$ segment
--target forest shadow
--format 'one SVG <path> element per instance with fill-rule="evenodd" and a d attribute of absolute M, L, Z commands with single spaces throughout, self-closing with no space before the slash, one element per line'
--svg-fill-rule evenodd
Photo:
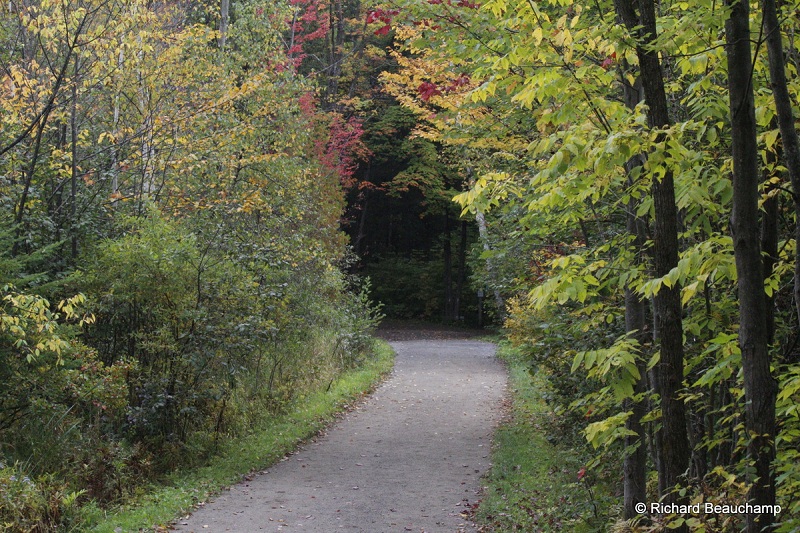
<path fill-rule="evenodd" d="M 463 327 L 458 325 L 452 325 L 413 320 L 384 319 L 376 331 L 376 336 L 387 341 L 434 340 L 444 340 L 471 339 L 491 335 L 495 332 L 490 329 L 480 329 Z"/>

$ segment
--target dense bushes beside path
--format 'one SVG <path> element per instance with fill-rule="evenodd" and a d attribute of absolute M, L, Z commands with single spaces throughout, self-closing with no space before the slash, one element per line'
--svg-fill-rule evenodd
<path fill-rule="evenodd" d="M 185 223 L 165 220 L 155 209 L 146 217 L 127 220 L 119 238 L 104 240 L 87 254 L 84 268 L 68 279 L 64 289 L 81 295 L 56 304 L 8 285 L 4 288 L 0 372 L 5 386 L 0 394 L 0 422 L 3 498 L 0 502 L 0 517 L 5 527 L 39 530 L 67 527 L 82 504 L 105 505 L 123 502 L 163 475 L 180 468 L 203 464 L 227 439 L 248 433 L 253 426 L 290 408 L 296 399 L 329 386 L 342 372 L 354 368 L 371 354 L 370 332 L 379 316 L 357 286 L 353 287 L 338 270 L 307 265 L 304 272 L 236 260 L 229 247 L 208 240 L 202 231 L 190 231 Z"/>

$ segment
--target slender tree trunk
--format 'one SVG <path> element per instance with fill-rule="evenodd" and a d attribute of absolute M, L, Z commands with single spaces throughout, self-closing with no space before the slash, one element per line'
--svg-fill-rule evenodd
<path fill-rule="evenodd" d="M 777 260 L 779 251 L 778 230 L 778 197 L 772 196 L 763 202 L 764 214 L 760 237 L 761 241 L 761 248 L 764 253 L 763 262 L 763 275 L 765 280 L 771 277 Z M 770 296 L 764 294 L 766 301 L 765 315 L 767 344 L 772 345 L 775 340 L 775 292 Z"/>
<path fill-rule="evenodd" d="M 368 25 L 365 17 L 363 25 L 359 33 L 360 37 L 360 41 L 354 46 L 355 51 L 354 56 L 354 60 L 355 64 L 361 64 L 366 47 L 368 31 L 367 32 Z M 358 84 L 359 76 L 353 76 L 348 92 L 348 98 L 352 98 L 355 94 Z"/>
<path fill-rule="evenodd" d="M 72 43 L 68 49 L 61 68 L 55 80 L 53 87 L 47 101 L 38 115 L 20 135 L 0 149 L 0 156 L 12 149 L 27 138 L 34 129 L 38 130 L 44 128 L 46 124 L 50 114 L 55 106 L 55 102 L 58 97 L 74 52 L 83 29 L 86 19 L 84 18 L 78 27 Z M 25 48 L 33 51 L 35 45 L 31 44 Z M 29 60 L 33 60 L 31 56 Z"/>
<path fill-rule="evenodd" d="M 625 456 L 623 462 L 623 489 L 624 517 L 629 520 L 640 514 L 636 509 L 636 503 L 646 502 L 646 467 L 647 457 L 645 428 L 641 421 L 647 411 L 646 399 L 642 398 L 634 400 L 626 400 L 623 410 L 632 412 L 626 423 L 626 429 L 634 434 L 625 436 Z M 646 304 L 630 286 L 625 286 L 625 318 L 626 332 L 634 335 L 642 349 L 647 345 L 646 314 Z M 646 231 L 645 222 L 636 214 L 639 203 L 633 196 L 626 207 L 626 232 L 633 237 L 632 247 L 636 250 L 642 250 L 646 242 Z M 624 99 L 627 106 L 632 109 L 642 100 L 642 87 L 640 77 L 633 85 L 623 82 Z M 638 396 L 646 392 L 647 388 L 646 366 L 641 358 L 636 364 L 641 376 L 636 384 L 634 391 Z M 625 166 L 629 177 L 627 183 L 630 188 L 635 185 L 631 176 L 633 169 L 643 164 L 643 157 L 637 154 Z M 634 265 L 641 263 L 642 259 L 637 252 Z"/>
<path fill-rule="evenodd" d="M 23 173 L 24 185 L 15 216 L 15 239 L 12 248 L 12 256 L 16 256 L 19 252 L 19 244 L 22 238 L 23 224 L 28 197 L 31 188 L 33 177 L 41 148 L 41 144 L 45 122 L 43 116 L 42 122 L 37 129 L 36 135 L 34 140 L 33 153 L 26 168 Z"/>
<path fill-rule="evenodd" d="M 152 100 L 152 95 L 148 86 L 147 76 L 141 66 L 137 73 L 138 87 L 137 96 L 139 111 L 142 115 L 140 147 L 141 167 L 141 180 L 138 188 L 137 209 L 139 215 L 143 214 L 146 197 L 152 192 L 154 183 L 155 148 L 153 142 L 155 124 L 153 119 Z M 144 56 L 143 44 L 141 36 L 137 36 L 137 43 L 140 47 L 137 53 L 141 63 Z"/>
<path fill-rule="evenodd" d="M 461 299 L 466 278 L 466 260 L 467 236 L 467 224 L 466 220 L 462 220 L 460 226 L 460 235 L 458 253 L 458 268 L 455 292 L 453 299 L 453 318 L 460 321 L 461 315 Z"/>
<path fill-rule="evenodd" d="M 776 384 L 771 374 L 767 341 L 766 302 L 763 281 L 763 270 L 759 237 L 759 182 L 757 133 L 751 73 L 751 52 L 748 2 L 736 0 L 726 0 L 727 5 L 731 7 L 730 17 L 726 23 L 726 48 L 728 60 L 730 106 L 732 135 L 733 181 L 733 205 L 731 225 L 737 274 L 740 321 L 739 330 L 739 344 L 742 356 L 746 410 L 745 428 L 750 437 L 747 454 L 754 463 L 754 471 L 749 477 L 748 501 L 755 505 L 769 506 L 775 504 L 774 474 L 770 466 L 774 459 L 775 413 Z M 747 513 L 747 533 L 753 533 L 773 530 L 774 513 Z"/>
<path fill-rule="evenodd" d="M 48 213 L 54 222 L 55 238 L 55 242 L 60 242 L 62 239 L 62 232 L 65 221 L 63 213 L 64 202 L 63 195 L 64 182 L 56 178 L 52 180 L 52 192 L 48 199 Z M 67 124 L 59 122 L 53 126 L 57 132 L 55 144 L 59 150 L 65 151 L 67 142 Z M 58 250 L 59 255 L 58 260 L 63 260 L 62 250 Z"/>
<path fill-rule="evenodd" d="M 444 277 L 444 317 L 445 321 L 450 321 L 454 320 L 453 315 L 453 298 L 452 275 L 452 253 L 451 232 L 450 219 L 448 210 L 446 207 L 445 212 L 444 243 L 443 241 Z"/>
<path fill-rule="evenodd" d="M 783 44 L 775 0 L 763 0 L 763 22 L 769 61 L 770 77 L 785 161 L 794 193 L 793 197 L 795 208 L 795 236 L 796 242 L 800 243 L 800 144 L 795 124 L 792 106 L 792 99 L 788 90 L 785 65 Z M 794 297 L 798 320 L 800 323 L 800 247 L 796 247 L 794 278 Z"/>
<path fill-rule="evenodd" d="M 114 200 L 112 206 L 116 204 L 116 195 L 119 191 L 120 155 L 120 143 L 119 141 L 121 133 L 119 125 L 120 119 L 120 105 L 121 91 L 117 88 L 114 98 L 113 121 L 113 131 L 114 133 L 112 155 L 112 192 L 114 196 Z M 120 74 L 124 66 L 124 48 L 120 46 L 117 64 Z"/>
<path fill-rule="evenodd" d="M 342 0 L 331 0 L 329 10 L 329 63 L 327 67 L 327 88 L 325 98 L 328 107 L 332 106 L 338 92 L 342 65 L 343 55 L 342 51 L 346 34 L 345 28 L 346 22 L 344 14 L 344 4 Z"/>
<path fill-rule="evenodd" d="M 293 60 L 294 53 L 293 48 L 294 50 L 296 36 L 297 22 L 298 15 L 300 12 L 300 8 L 298 7 L 293 10 L 293 14 L 290 29 L 290 34 L 289 41 L 287 49 L 289 52 L 288 57 Z"/>
<path fill-rule="evenodd" d="M 86 19 L 84 18 L 78 28 L 71 44 L 67 50 L 66 56 L 54 84 L 51 94 L 40 115 L 23 134 L 0 150 L 0 156 L 26 138 L 35 127 L 36 133 L 33 143 L 33 152 L 23 173 L 23 179 L 24 183 L 22 193 L 14 215 L 16 237 L 12 247 L 12 255 L 16 255 L 19 251 L 19 244 L 22 233 L 22 226 L 24 219 L 26 206 L 38 160 L 40 154 L 42 137 L 50 114 L 55 106 L 55 102 L 66 76 L 67 71 L 70 64 Z"/>
<path fill-rule="evenodd" d="M 778 223 L 779 215 L 778 211 L 779 205 L 777 197 L 768 185 L 767 190 L 769 196 L 764 200 L 762 205 L 764 213 L 761 228 L 760 239 L 763 261 L 763 275 L 765 280 L 770 278 L 778 261 L 779 249 L 779 232 Z M 769 297 L 765 292 L 766 304 L 765 312 L 767 341 L 768 345 L 773 345 L 775 334 L 775 292 Z M 766 154 L 767 164 L 771 166 L 778 162 L 778 157 L 775 151 L 768 150 Z M 765 170 L 763 180 L 768 183 L 772 175 Z"/>
<path fill-rule="evenodd" d="M 220 50 L 224 49 L 226 44 L 227 38 L 229 20 L 230 0 L 221 0 L 220 12 L 219 35 L 219 40 L 218 42 Z"/>
<path fill-rule="evenodd" d="M 504 299 L 498 287 L 498 277 L 495 264 L 491 258 L 486 258 L 486 267 L 488 278 L 492 283 L 493 287 L 492 290 L 496 308 L 498 313 L 502 318 L 505 314 L 505 304 Z M 478 236 L 486 253 L 492 250 L 489 238 L 488 228 L 486 223 L 485 214 L 477 210 L 475 217 L 478 228 Z M 470 187 L 474 184 L 474 170 L 470 165 L 466 170 Z"/>
<path fill-rule="evenodd" d="M 50 115 L 53 110 L 61 88 L 66 78 L 66 74 L 72 61 L 72 57 L 76 50 L 84 28 L 88 21 L 88 14 L 83 17 L 75 30 L 70 43 L 68 44 L 63 62 L 55 79 L 53 88 L 47 101 L 39 115 L 24 132 L 10 143 L 0 149 L 0 156 L 11 149 L 26 138 L 36 128 L 36 133 L 33 143 L 33 152 L 23 173 L 24 184 L 22 194 L 14 215 L 16 238 L 12 247 L 12 255 L 16 255 L 19 251 L 19 242 L 22 235 L 22 229 L 28 197 L 40 153 L 42 137 Z"/>
<path fill-rule="evenodd" d="M 492 290 L 496 308 L 501 317 L 505 315 L 505 304 L 504 299 L 500 291 L 497 287 L 498 276 L 494 262 L 491 258 L 486 258 L 486 267 L 489 279 L 494 285 Z M 489 252 L 492 250 L 489 240 L 488 231 L 484 213 L 476 212 L 476 222 L 478 226 L 479 236 L 481 240 L 484 251 Z"/>
<path fill-rule="evenodd" d="M 624 515 L 626 519 L 631 519 L 640 514 L 636 509 L 636 503 L 646 502 L 646 472 L 647 454 L 645 426 L 640 422 L 647 412 L 646 401 L 642 398 L 634 400 L 626 400 L 624 407 L 625 411 L 631 411 L 631 415 L 626 422 L 626 429 L 634 433 L 625 437 L 625 454 L 623 462 L 623 487 Z M 646 335 L 646 321 L 645 304 L 631 288 L 625 288 L 625 313 L 626 331 L 633 332 L 642 345 L 641 338 Z M 647 377 L 645 365 L 637 362 L 641 377 L 637 382 L 634 389 L 635 394 L 640 395 L 647 391 Z"/>
<path fill-rule="evenodd" d="M 369 205 L 370 190 L 368 188 L 364 190 L 364 197 L 359 218 L 359 223 L 357 235 L 354 244 L 354 250 L 359 257 L 362 257 L 364 251 L 362 248 L 362 243 L 366 235 L 365 231 L 367 214 Z"/>
<path fill-rule="evenodd" d="M 72 81 L 72 98 L 70 114 L 71 156 L 70 197 L 70 228 L 71 256 L 74 261 L 77 257 L 78 253 L 77 219 L 77 180 L 78 176 L 77 157 L 77 139 L 78 135 L 77 114 L 78 83 L 80 62 L 76 55 L 74 69 L 74 78 Z"/>
<path fill-rule="evenodd" d="M 683 500 L 673 490 L 680 482 L 689 465 L 690 453 L 687 432 L 685 404 L 678 394 L 682 387 L 684 362 L 682 316 L 679 285 L 662 286 L 654 297 L 655 335 L 660 348 L 657 391 L 661 397 L 662 426 L 660 438 L 659 485 L 662 490 L 662 500 L 666 503 L 677 503 Z M 648 106 L 648 121 L 651 128 L 663 128 L 670 125 L 664 80 L 658 53 L 653 47 L 657 35 L 655 5 L 654 0 L 638 0 L 638 11 L 631 0 L 615 0 L 617 13 L 637 40 L 637 53 L 646 102 Z M 673 176 L 668 168 L 663 178 L 653 180 L 652 189 L 655 216 L 653 253 L 655 275 L 663 278 L 678 262 L 678 225 Z M 675 531 L 688 531 L 683 526 Z"/>

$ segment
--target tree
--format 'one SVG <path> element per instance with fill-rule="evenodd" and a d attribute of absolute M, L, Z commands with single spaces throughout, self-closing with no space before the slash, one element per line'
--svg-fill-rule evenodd
<path fill-rule="evenodd" d="M 794 114 L 786 76 L 786 70 L 782 35 L 775 0 L 763 0 L 762 5 L 764 32 L 768 55 L 771 87 L 776 109 L 777 119 L 782 142 L 782 150 L 792 185 L 795 210 L 795 241 L 800 243 L 800 197 L 796 191 L 800 191 L 800 144 L 795 126 Z M 795 258 L 794 285 L 794 297 L 798 321 L 800 321 L 800 248 L 797 248 Z"/>
<path fill-rule="evenodd" d="M 642 357 L 637 365 L 641 377 L 637 382 L 634 390 L 636 397 L 626 400 L 625 408 L 632 412 L 625 425 L 629 433 L 625 438 L 626 455 L 623 461 L 623 495 L 624 515 L 626 519 L 634 519 L 639 513 L 636 508 L 637 503 L 646 501 L 646 480 L 647 468 L 646 429 L 642 421 L 647 412 L 646 392 L 648 387 L 646 366 Z M 624 288 L 625 314 L 625 332 L 634 336 L 640 346 L 644 347 L 648 344 L 647 303 L 637 292 L 635 286 L 629 285 Z M 626 206 L 626 231 L 631 237 L 632 252 L 637 262 L 645 262 L 639 251 L 645 246 L 647 236 L 647 222 L 637 214 L 639 201 L 631 195 Z M 625 102 L 632 110 L 641 102 L 642 83 L 639 77 L 632 83 L 623 78 L 622 82 Z M 635 179 L 634 173 L 644 163 L 643 156 L 636 154 L 626 164 L 626 171 L 629 177 L 628 186 L 633 188 Z"/>
<path fill-rule="evenodd" d="M 68 527 L 59 511 L 62 498 L 80 505 L 89 497 L 102 506 L 123 498 L 139 484 L 209 455 L 221 438 L 287 407 L 295 394 L 329 384 L 341 370 L 357 365 L 370 348 L 369 332 L 377 317 L 355 278 L 344 274 L 349 258 L 340 224 L 344 203 L 343 187 L 351 183 L 360 159 L 366 157 L 359 118 L 322 110 L 315 100 L 323 82 L 300 70 L 284 38 L 293 32 L 291 2 L 226 1 L 220 6 L 139 1 L 34 0 L 0 5 L 0 273 L 4 302 L 0 342 L 0 442 L 0 464 L 21 466 L 3 469 L 3 475 L 40 476 L 53 491 L 53 529 Z M 69 296 L 82 292 L 97 320 L 80 321 Z M 22 522 L 4 525 L 16 530 L 35 527 Z M 76 494 L 65 496 L 65 486 L 75 487 Z"/>
<path fill-rule="evenodd" d="M 763 195 L 751 187 L 749 205 L 763 201 L 767 223 L 779 212 L 795 229 L 794 209 L 786 210 L 787 197 L 779 157 L 779 131 L 774 98 L 763 84 L 766 63 L 759 55 L 740 62 L 751 71 L 750 78 L 729 79 L 723 23 L 730 11 L 714 2 L 659 4 L 645 0 L 590 3 L 491 1 L 481 4 L 436 1 L 402 4 L 391 29 L 399 40 L 399 72 L 386 75 L 392 95 L 422 118 L 417 132 L 446 146 L 458 147 L 475 173 L 468 190 L 455 198 L 467 212 L 482 214 L 497 245 L 486 256 L 495 260 L 515 255 L 513 282 L 502 287 L 512 304 L 507 324 L 538 370 L 549 369 L 551 386 L 562 392 L 585 376 L 585 389 L 558 406 L 582 409 L 586 438 L 606 457 L 623 457 L 626 517 L 634 517 L 633 503 L 642 499 L 644 457 L 629 455 L 630 450 L 647 451 L 659 474 L 659 492 L 668 503 L 692 496 L 697 482 L 720 494 L 727 479 L 768 482 L 769 469 L 758 475 L 737 451 L 754 442 L 740 430 L 755 417 L 749 410 L 756 403 L 774 414 L 769 392 L 757 400 L 740 377 L 743 329 L 751 326 L 737 304 L 738 261 L 743 251 L 736 219 L 730 222 L 735 187 L 729 176 L 731 146 L 741 143 L 739 122 L 730 127 L 737 108 L 728 100 L 749 84 L 755 89 L 753 139 L 741 153 L 764 160 Z M 766 268 L 750 273 L 752 293 L 774 306 L 775 320 L 761 329 L 775 350 L 784 349 L 784 361 L 794 361 L 794 315 L 788 275 L 797 265 L 792 235 L 770 222 L 763 231 Z M 778 457 L 796 457 L 788 449 L 795 422 L 788 403 L 798 392 L 792 366 L 783 371 L 778 402 L 785 433 L 777 435 Z M 779 459 L 781 476 L 772 484 L 785 497 L 796 493 L 796 472 Z M 643 302 L 654 299 L 656 347 L 645 335 Z M 695 528 L 703 519 L 653 516 L 660 526 Z M 777 38 L 776 54 L 793 59 L 794 39 L 786 52 Z M 747 227 L 758 249 L 758 216 Z M 571 358 L 574 377 L 564 377 L 562 360 Z M 640 105 L 636 79 L 641 79 L 644 100 Z M 766 30 L 765 35 L 780 38 L 780 28 Z M 791 529 L 793 521 L 781 515 L 782 527 Z M 663 428 L 651 439 L 655 419 Z M 769 456 L 768 436 L 760 449 Z M 455 91 L 456 79 L 469 81 Z M 765 318 L 768 308 L 753 312 Z"/>
<path fill-rule="evenodd" d="M 663 426 L 660 432 L 659 488 L 668 503 L 680 500 L 674 492 L 688 466 L 690 454 L 686 428 L 686 417 L 683 399 L 678 395 L 682 386 L 684 370 L 682 312 L 680 286 L 662 287 L 654 296 L 655 336 L 661 348 L 657 377 L 657 391 L 660 396 Z M 669 127 L 670 121 L 662 70 L 657 50 L 653 46 L 657 37 L 655 3 L 649 0 L 639 2 L 638 15 L 631 1 L 616 0 L 615 4 L 620 17 L 637 40 L 636 48 L 641 74 L 645 102 L 648 106 L 648 122 L 650 127 L 657 129 Z M 654 268 L 656 276 L 666 276 L 678 263 L 678 235 L 677 212 L 672 171 L 667 169 L 662 178 L 653 179 L 652 193 L 655 210 L 654 229 Z M 664 141 L 662 136 L 656 143 Z"/>
<path fill-rule="evenodd" d="M 776 385 L 771 373 L 768 347 L 763 268 L 759 237 L 759 182 L 757 132 L 751 75 L 751 61 L 749 7 L 747 2 L 729 1 L 730 14 L 726 26 L 726 34 L 728 63 L 734 187 L 731 228 L 738 279 L 739 318 L 739 345 L 741 350 L 746 406 L 745 427 L 748 433 L 748 455 L 754 464 L 753 475 L 749 477 L 748 501 L 769 510 L 747 514 L 747 532 L 771 531 L 775 516 L 771 509 L 775 502 L 775 478 L 772 465 L 775 455 L 775 417 Z"/>

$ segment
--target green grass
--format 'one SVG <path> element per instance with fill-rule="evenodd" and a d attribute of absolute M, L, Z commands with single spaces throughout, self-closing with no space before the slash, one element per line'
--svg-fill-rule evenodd
<path fill-rule="evenodd" d="M 376 345 L 376 355 L 360 368 L 347 373 L 333 383 L 329 390 L 315 393 L 304 398 L 292 412 L 272 420 L 253 434 L 228 443 L 225 450 L 207 466 L 174 475 L 166 485 L 155 489 L 125 508 L 109 513 L 87 511 L 86 521 L 95 524 L 91 531 L 102 533 L 126 532 L 158 529 L 191 510 L 197 504 L 221 489 L 237 482 L 250 472 L 263 469 L 279 460 L 298 445 L 316 434 L 333 420 L 335 416 L 372 389 L 392 368 L 394 360 L 393 352 L 386 342 L 378 341 Z"/>
<path fill-rule="evenodd" d="M 508 417 L 496 431 L 492 459 L 492 467 L 487 477 L 484 497 L 477 511 L 475 518 L 485 531 L 509 532 L 514 531 L 537 532 L 567 531 L 572 532 L 602 531 L 604 524 L 602 509 L 598 509 L 599 518 L 595 518 L 594 504 L 600 506 L 595 500 L 596 494 L 591 494 L 586 479 L 578 480 L 578 473 L 585 463 L 581 452 L 548 440 L 547 430 L 554 415 L 541 395 L 546 386 L 544 378 L 530 375 L 527 366 L 509 346 L 500 344 L 499 354 L 508 364 L 512 406 Z"/>

